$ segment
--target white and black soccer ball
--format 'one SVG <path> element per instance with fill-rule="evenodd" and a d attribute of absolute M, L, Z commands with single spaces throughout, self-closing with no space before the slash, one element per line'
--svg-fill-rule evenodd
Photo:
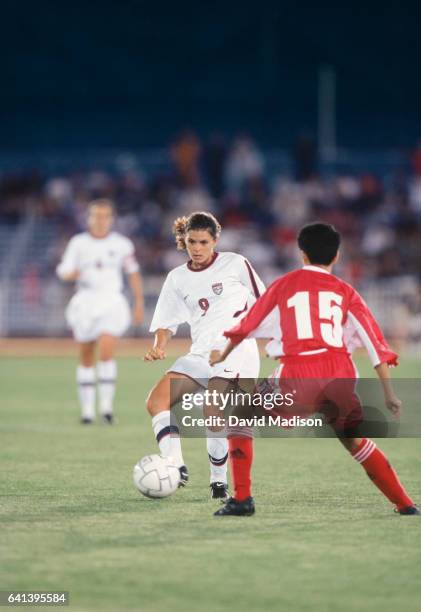
<path fill-rule="evenodd" d="M 166 457 L 156 454 L 144 456 L 134 467 L 133 472 L 133 482 L 138 491 L 144 495 L 151 498 L 162 498 L 172 495 L 178 488 L 180 481 L 180 473 L 179 469 L 174 463 L 171 457 Z"/>

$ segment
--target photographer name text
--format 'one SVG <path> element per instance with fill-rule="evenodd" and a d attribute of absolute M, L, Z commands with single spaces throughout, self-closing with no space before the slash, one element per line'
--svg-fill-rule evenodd
<path fill-rule="evenodd" d="M 270 426 L 279 427 L 323 427 L 323 420 L 320 418 L 305 418 L 294 415 L 288 418 L 279 415 L 275 416 L 271 415 L 253 416 L 246 418 L 239 417 L 234 415 L 224 416 L 194 417 L 191 415 L 183 415 L 182 419 L 182 425 L 189 428 L 200 427 L 216 428 L 231 427 L 266 427 Z"/>

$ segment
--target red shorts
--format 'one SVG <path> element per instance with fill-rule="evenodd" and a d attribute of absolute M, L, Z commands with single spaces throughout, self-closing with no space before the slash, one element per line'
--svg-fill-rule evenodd
<path fill-rule="evenodd" d="M 316 413 L 321 413 L 338 434 L 349 435 L 361 423 L 363 414 L 360 400 L 355 390 L 357 374 L 354 364 L 348 354 L 333 351 L 311 355 L 288 357 L 281 358 L 280 365 L 271 376 L 278 379 L 279 392 L 283 394 L 290 393 L 294 399 L 292 405 L 287 408 L 283 407 L 275 410 L 273 414 L 289 417 L 294 416 L 307 417 Z"/>

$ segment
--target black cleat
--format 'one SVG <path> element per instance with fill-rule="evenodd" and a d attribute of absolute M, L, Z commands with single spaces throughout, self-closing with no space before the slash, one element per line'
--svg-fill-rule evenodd
<path fill-rule="evenodd" d="M 253 498 L 249 497 L 242 501 L 238 501 L 231 497 L 230 497 L 224 506 L 214 513 L 214 516 L 252 516 L 255 512 L 255 507 Z"/>
<path fill-rule="evenodd" d="M 80 423 L 84 425 L 88 425 L 93 424 L 93 419 L 87 417 L 83 417 L 80 419 Z"/>
<path fill-rule="evenodd" d="M 210 485 L 211 495 L 211 499 L 218 499 L 222 501 L 227 501 L 228 499 L 228 487 L 227 483 L 221 482 L 217 481 L 219 482 L 212 482 Z"/>
<path fill-rule="evenodd" d="M 181 487 L 185 487 L 187 484 L 189 479 L 189 475 L 187 467 L 184 465 L 180 467 L 179 466 L 180 478 L 180 482 L 178 486 L 179 488 Z"/>
<path fill-rule="evenodd" d="M 396 509 L 394 510 L 397 514 L 409 516 L 410 515 L 421 515 L 421 512 L 419 508 L 415 505 L 413 506 L 409 506 L 400 510 Z"/>
<path fill-rule="evenodd" d="M 103 414 L 102 417 L 103 423 L 110 425 L 114 424 L 115 422 L 114 415 L 110 413 L 106 413 L 108 414 Z"/>

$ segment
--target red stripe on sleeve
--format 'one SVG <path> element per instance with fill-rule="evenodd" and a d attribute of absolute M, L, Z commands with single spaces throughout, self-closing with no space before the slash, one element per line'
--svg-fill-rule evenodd
<path fill-rule="evenodd" d="M 248 270 L 249 275 L 253 290 L 256 299 L 260 297 L 260 293 L 254 276 L 253 270 L 247 259 L 244 259 L 245 263 Z"/>
<path fill-rule="evenodd" d="M 359 294 L 354 289 L 349 306 L 349 313 L 359 335 L 369 354 L 371 360 L 374 366 L 380 363 L 386 363 L 392 366 L 398 365 L 398 355 L 390 349 L 375 318 Z M 378 359 L 378 363 L 374 362 Z"/>
<path fill-rule="evenodd" d="M 274 309 L 277 304 L 278 289 L 280 281 L 278 278 L 255 303 L 239 324 L 231 329 L 224 332 L 224 336 L 230 339 L 234 345 L 239 343 L 257 328 L 269 313 Z"/>

